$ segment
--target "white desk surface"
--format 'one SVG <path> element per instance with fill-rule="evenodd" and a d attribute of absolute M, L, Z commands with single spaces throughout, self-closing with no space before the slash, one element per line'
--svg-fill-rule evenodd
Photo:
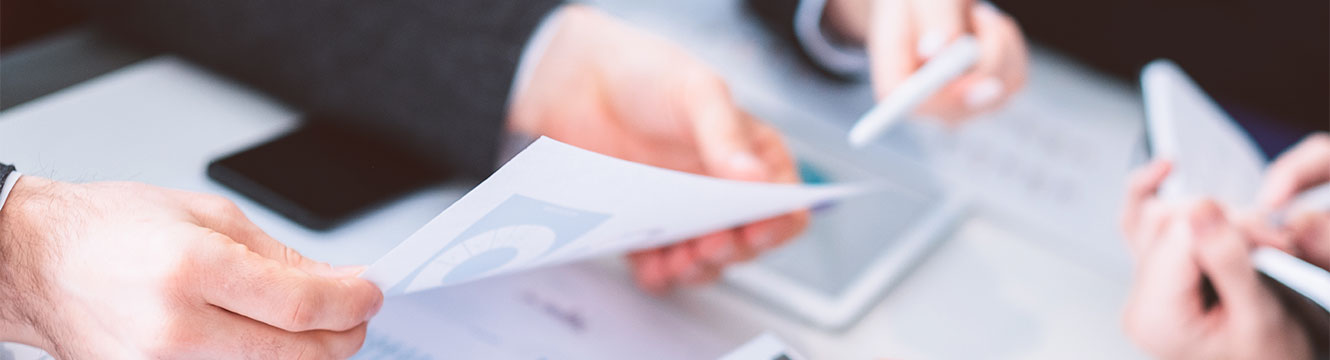
<path fill-rule="evenodd" d="M 845 331 L 827 332 L 797 323 L 723 286 L 682 291 L 659 301 L 670 316 L 695 322 L 713 331 L 716 341 L 698 345 L 718 355 L 763 331 L 772 331 L 812 358 L 1137 358 L 1142 356 L 1121 333 L 1119 315 L 1129 281 L 1129 270 L 1116 233 L 1099 227 L 1073 239 L 1055 229 L 1040 228 L 1038 222 L 1010 216 L 1000 204 L 984 207 L 859 322 Z M 458 185 L 428 189 L 328 233 L 307 231 L 207 179 L 203 169 L 210 160 L 278 135 L 294 126 L 298 114 L 238 86 L 204 74 L 186 64 L 168 58 L 150 60 L 0 113 L 0 159 L 18 164 L 24 173 L 70 181 L 131 180 L 231 197 L 266 231 L 311 257 L 338 264 L 370 263 L 466 191 Z M 604 4 L 610 11 L 684 42 L 733 81 L 736 95 L 757 113 L 815 114 L 836 121 L 851 119 L 869 106 L 865 87 L 798 82 L 813 76 L 806 72 L 782 81 L 771 75 L 793 69 L 791 57 L 764 57 L 772 44 L 745 40 L 757 36 L 758 30 L 733 18 L 743 18 L 737 2 L 649 1 L 625 10 L 623 4 Z M 1048 117 L 1082 113 L 1066 122 L 1084 121 L 1084 131 L 1112 130 L 1108 133 L 1128 140 L 1138 130 L 1139 100 L 1127 87 L 1103 79 L 1049 54 L 1036 51 L 1028 91 L 1013 106 Z M 619 261 L 609 259 L 590 266 L 626 288 L 631 286 Z M 716 10 L 689 19 L 688 27 L 664 19 L 680 20 L 678 11 L 705 8 Z M 1122 145 L 1121 164 L 1107 171 L 1125 174 L 1130 144 Z M 727 26 L 733 35 L 707 38 L 695 34 Z M 1091 190 L 1118 194 L 1122 189 L 1106 185 Z M 983 126 L 1015 126 L 999 120 Z M 1114 219 L 1091 219 L 1094 224 L 1113 223 Z"/>

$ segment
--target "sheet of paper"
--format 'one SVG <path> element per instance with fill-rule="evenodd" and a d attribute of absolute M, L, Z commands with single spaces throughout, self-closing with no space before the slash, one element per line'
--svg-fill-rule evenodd
<path fill-rule="evenodd" d="M 606 270 L 600 263 L 583 262 L 518 273 L 496 279 L 386 299 L 382 310 L 370 323 L 365 343 L 353 360 L 394 359 L 708 359 L 725 353 L 739 340 L 675 310 L 671 304 L 641 291 L 627 278 Z"/>
<path fill-rule="evenodd" d="M 568 262 L 606 254 L 653 247 L 809 207 L 868 190 L 867 185 L 825 185 L 815 186 L 732 181 L 652 167 L 587 151 L 547 138 L 541 138 L 371 266 L 363 276 L 375 283 L 390 296 L 445 286 L 538 266 Z"/>
<path fill-rule="evenodd" d="M 1143 70 L 1142 81 L 1148 118 L 1149 139 L 1153 158 L 1171 159 L 1174 169 L 1159 191 L 1161 197 L 1178 200 L 1212 197 L 1229 206 L 1244 208 L 1252 205 L 1261 183 L 1266 161 L 1253 140 L 1197 85 L 1174 63 L 1166 61 L 1154 61 Z"/>

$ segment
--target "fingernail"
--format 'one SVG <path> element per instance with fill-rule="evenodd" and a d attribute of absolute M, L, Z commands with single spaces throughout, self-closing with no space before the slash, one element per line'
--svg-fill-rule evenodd
<path fill-rule="evenodd" d="M 965 98 L 966 105 L 971 109 L 976 110 L 985 108 L 991 105 L 1001 96 L 1005 89 L 1001 81 L 996 78 L 987 78 L 974 84 L 966 91 Z"/>
<path fill-rule="evenodd" d="M 942 31 L 931 30 L 922 35 L 917 44 L 916 52 L 921 60 L 927 60 L 938 54 L 946 44 L 946 36 Z"/>

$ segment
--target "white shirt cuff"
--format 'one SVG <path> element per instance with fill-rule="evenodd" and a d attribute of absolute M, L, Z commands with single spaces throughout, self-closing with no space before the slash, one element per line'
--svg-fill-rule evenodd
<path fill-rule="evenodd" d="M 822 23 L 825 8 L 828 0 L 801 0 L 795 14 L 794 23 L 794 30 L 796 38 L 807 54 L 815 61 L 831 72 L 842 75 L 853 76 L 862 75 L 867 72 L 869 65 L 868 56 L 862 48 L 851 48 L 836 44 L 825 33 Z"/>
<path fill-rule="evenodd" d="M 517 95 L 528 86 L 540 61 L 557 32 L 558 26 L 562 18 L 562 7 L 553 10 L 544 18 L 534 31 L 524 47 L 518 63 L 508 97 L 509 102 L 513 101 Z"/>
<path fill-rule="evenodd" d="M 517 95 L 529 85 L 532 76 L 556 33 L 559 25 L 562 20 L 562 7 L 553 10 L 545 17 L 533 32 L 523 49 L 513 80 L 508 97 L 507 108 L 511 109 L 511 102 L 515 100 Z M 507 131 L 500 138 L 496 162 L 496 169 L 501 166 L 534 141 L 537 138 L 531 135 Z"/>
<path fill-rule="evenodd" d="M 0 210 L 3 210 L 4 205 L 16 183 L 22 174 L 16 171 L 12 171 L 9 175 L 5 180 L 3 184 L 0 184 Z"/>

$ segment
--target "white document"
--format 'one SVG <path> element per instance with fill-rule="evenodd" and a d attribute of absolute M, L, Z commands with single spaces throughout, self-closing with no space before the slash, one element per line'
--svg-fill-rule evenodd
<path fill-rule="evenodd" d="M 1174 170 L 1161 186 L 1160 196 L 1168 199 L 1181 200 L 1212 197 L 1229 206 L 1240 208 L 1252 206 L 1261 183 L 1266 161 L 1254 141 L 1198 86 L 1174 63 L 1164 60 L 1158 60 L 1147 65 L 1142 74 L 1142 83 L 1148 119 L 1147 124 L 1151 149 L 1154 157 L 1169 159 L 1173 162 Z"/>
<path fill-rule="evenodd" d="M 375 263 L 364 275 L 390 296 L 456 284 L 531 267 L 562 263 L 605 254 L 649 248 L 805 208 L 867 190 L 866 186 L 813 186 L 732 181 L 652 167 L 591 152 L 542 137 L 516 156 L 495 173 Z"/>
<path fill-rule="evenodd" d="M 453 287 L 387 298 L 381 312 L 370 322 L 365 344 L 353 360 L 392 359 L 411 360 L 434 359 L 642 359 L 711 359 L 731 349 L 735 338 L 708 326 L 687 314 L 682 314 L 671 305 L 639 290 L 628 280 L 594 262 L 583 262 L 512 274 L 493 281 L 479 281 Z"/>
<path fill-rule="evenodd" d="M 1254 199 L 1260 188 L 1266 163 L 1254 141 L 1193 81 L 1175 64 L 1166 60 L 1156 60 L 1147 65 L 1142 74 L 1142 84 L 1148 116 L 1149 141 L 1154 158 L 1171 159 L 1175 168 L 1159 189 L 1159 197 L 1174 201 L 1183 201 L 1210 196 L 1229 208 L 1244 209 L 1255 205 Z M 1257 269 L 1330 311 L 1330 273 L 1298 258 L 1269 247 L 1260 247 L 1251 256 Z"/>

